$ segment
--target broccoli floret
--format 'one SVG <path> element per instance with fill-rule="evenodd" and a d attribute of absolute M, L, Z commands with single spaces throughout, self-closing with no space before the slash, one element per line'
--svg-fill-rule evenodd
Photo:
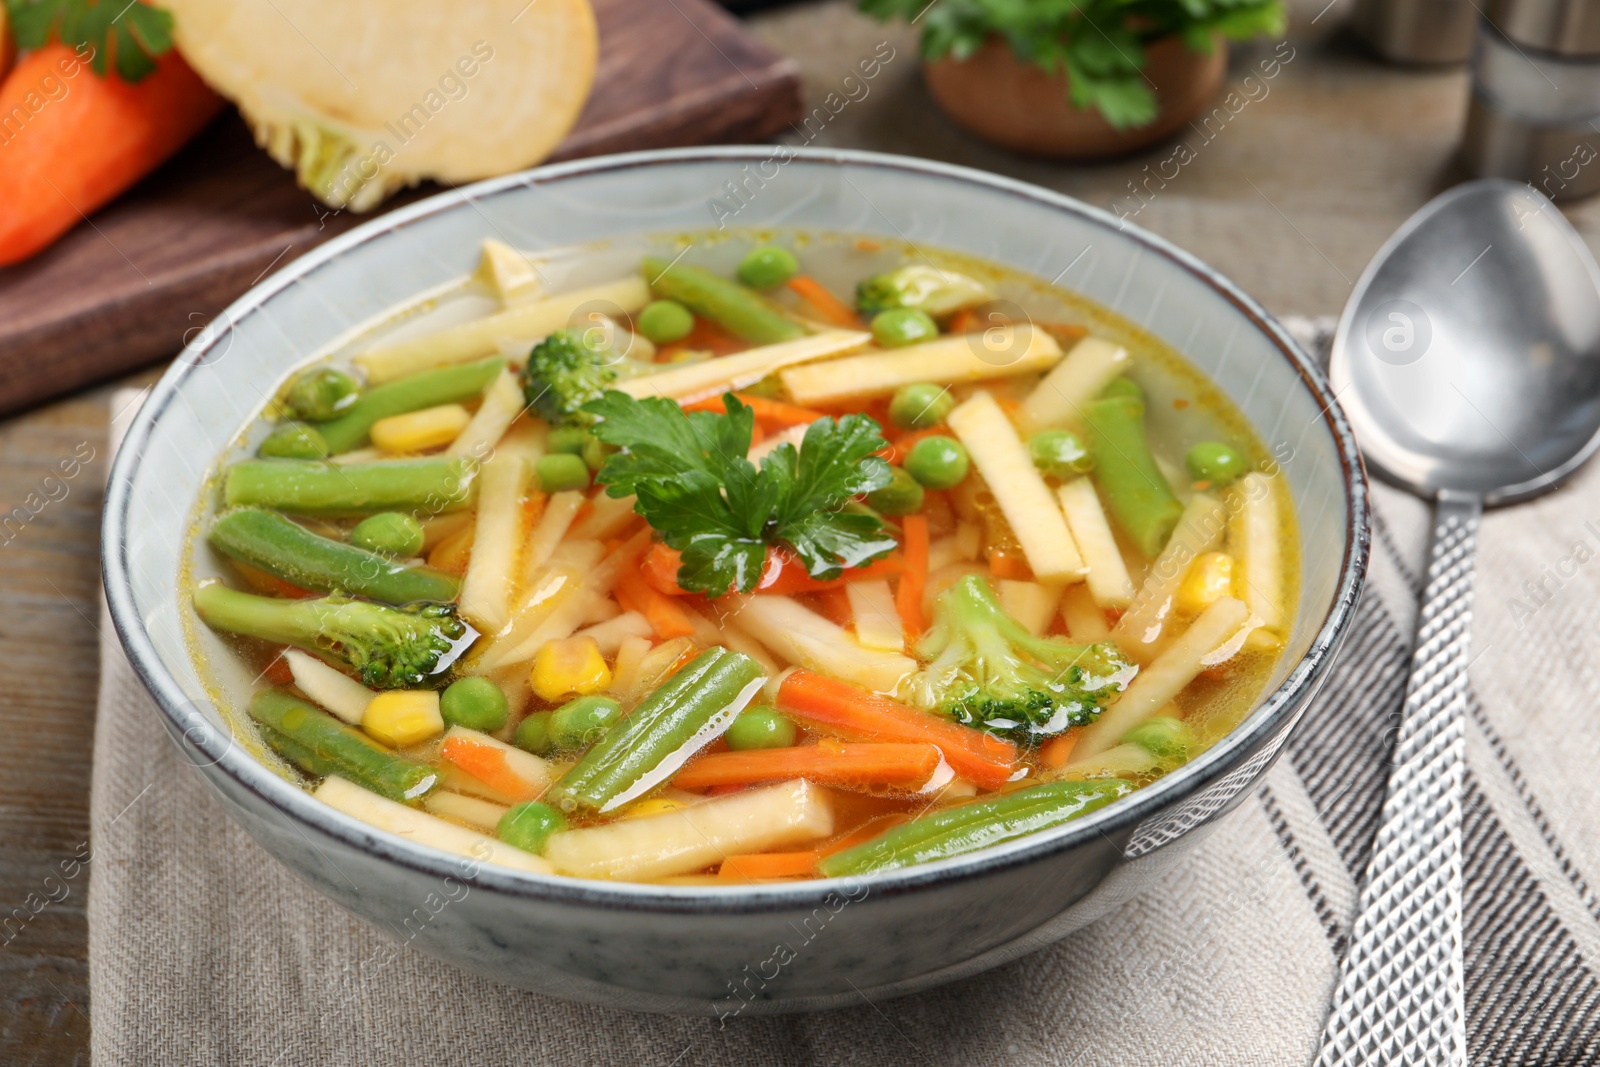
<path fill-rule="evenodd" d="M 526 402 L 542 417 L 553 425 L 589 426 L 595 417 L 580 410 L 619 380 L 640 372 L 641 366 L 611 348 L 597 346 L 585 339 L 591 331 L 565 329 L 554 331 L 532 349 L 522 373 L 522 383 Z"/>
<path fill-rule="evenodd" d="M 1032 634 L 1004 611 L 989 586 L 979 575 L 968 575 L 942 594 L 935 605 L 935 624 L 916 650 L 927 665 L 901 685 L 900 696 L 913 704 L 948 715 L 955 720 L 1029 745 L 1071 728 L 1095 722 L 1106 705 L 1124 689 L 1137 671 L 1110 642 L 1084 646 Z"/>
<path fill-rule="evenodd" d="M 894 308 L 914 308 L 938 318 L 991 299 L 993 295 L 986 285 L 966 275 L 922 264 L 909 264 L 898 269 L 858 282 L 856 297 L 859 311 L 869 319 L 882 311 Z"/>
<path fill-rule="evenodd" d="M 476 634 L 457 618 L 452 606 L 432 604 L 398 608 L 337 596 L 297 600 L 252 595 L 213 582 L 196 589 L 193 603 L 201 619 L 214 629 L 301 648 L 316 655 L 338 659 L 355 669 L 364 685 L 386 689 L 442 684 L 448 680 L 448 667 Z"/>

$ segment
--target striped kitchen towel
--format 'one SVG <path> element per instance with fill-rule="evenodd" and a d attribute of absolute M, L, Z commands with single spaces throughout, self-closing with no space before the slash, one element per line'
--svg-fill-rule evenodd
<path fill-rule="evenodd" d="M 1161 884 L 1067 941 L 982 975 L 923 993 L 820 1014 L 732 1020 L 632 1015 L 511 990 L 405 950 L 308 890 L 250 842 L 166 739 L 108 624 L 95 746 L 89 920 L 94 1063 L 112 1065 L 510 1064 L 811 1065 L 1255 1065 L 1278 1067 L 1312 1060 L 1382 801 L 1388 725 L 1400 707 L 1430 518 L 1426 504 L 1377 485 L 1372 582 L 1339 665 L 1272 772 Z M 1600 903 L 1589 879 L 1600 879 L 1600 736 L 1595 708 L 1600 662 L 1600 464 L 1561 491 L 1485 518 L 1481 533 L 1465 805 L 1468 1030 L 1472 1062 L 1481 1065 L 1600 1065 Z M 1326 352 L 1330 322 L 1291 322 L 1311 349 Z"/>

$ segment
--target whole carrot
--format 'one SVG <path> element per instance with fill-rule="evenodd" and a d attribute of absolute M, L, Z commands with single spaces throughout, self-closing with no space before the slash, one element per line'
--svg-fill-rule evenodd
<path fill-rule="evenodd" d="M 89 70 L 87 57 L 54 40 L 22 57 L 0 87 L 0 205 L 0 267 L 30 258 L 165 161 L 215 116 L 223 104 L 175 52 L 157 59 L 155 71 L 134 85 L 115 76 L 99 77 Z"/>

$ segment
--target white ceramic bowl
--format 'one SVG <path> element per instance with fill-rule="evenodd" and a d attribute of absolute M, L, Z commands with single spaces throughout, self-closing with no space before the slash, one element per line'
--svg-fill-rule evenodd
<path fill-rule="evenodd" d="M 891 156 L 755 146 L 639 153 L 544 168 L 439 195 L 372 221 L 293 263 L 238 300 L 189 346 L 155 388 L 113 463 L 103 525 L 105 588 L 116 629 L 175 741 L 254 838 L 307 882 L 384 931 L 408 930 L 413 947 L 515 985 L 569 998 L 645 1010 L 722 1014 L 810 1009 L 911 991 L 998 965 L 1088 924 L 1160 874 L 1263 775 L 1329 669 L 1362 584 L 1368 544 L 1366 488 L 1354 441 L 1323 375 L 1257 303 L 1184 251 L 1059 194 L 975 171 Z M 292 368 L 390 307 L 449 284 L 471 268 L 486 235 L 533 249 L 710 229 L 727 226 L 870 234 L 982 257 L 1077 291 L 1176 347 L 1240 407 L 1278 457 L 1294 498 L 1302 541 L 1302 594 L 1286 653 L 1260 706 L 1226 740 L 1155 784 L 1065 827 L 984 852 L 870 878 L 749 887 L 683 888 L 570 880 L 478 866 L 371 828 L 327 807 L 255 760 L 233 737 L 210 698 L 185 643 L 187 600 L 180 585 L 191 511 L 213 466 Z M 454 901 L 423 923 L 413 919 L 431 893 Z"/>

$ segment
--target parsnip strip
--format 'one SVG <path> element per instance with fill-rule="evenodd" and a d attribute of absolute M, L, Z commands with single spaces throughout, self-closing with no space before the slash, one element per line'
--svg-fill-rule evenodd
<path fill-rule="evenodd" d="M 1077 424 L 1081 420 L 1080 411 L 1085 404 L 1092 400 L 1115 378 L 1126 372 L 1131 362 L 1126 349 L 1090 336 L 1078 342 L 1061 362 L 1046 375 L 1022 403 L 1017 414 L 1017 421 L 1022 433 L 1029 436 L 1043 429 Z"/>
<path fill-rule="evenodd" d="M 540 857 L 505 844 L 484 834 L 458 826 L 428 813 L 396 803 L 338 777 L 329 776 L 314 791 L 315 796 L 337 810 L 377 828 L 400 836 L 410 841 L 481 862 L 536 873 L 552 873 L 553 867 Z"/>
<path fill-rule="evenodd" d="M 607 621 L 598 623 L 576 632 L 574 636 L 586 636 L 594 639 L 601 653 L 608 657 L 616 656 L 625 640 L 632 638 L 649 638 L 653 632 L 651 625 L 643 615 L 637 612 L 628 612 L 617 615 Z"/>
<path fill-rule="evenodd" d="M 354 362 L 365 372 L 369 384 L 376 385 L 425 370 L 466 362 L 493 353 L 502 339 L 524 340 L 530 343 L 568 325 L 574 315 L 587 305 L 615 305 L 632 314 L 651 300 L 649 287 L 642 275 L 633 275 L 605 284 L 546 296 L 527 304 L 418 337 L 374 347 L 355 357 Z"/>
<path fill-rule="evenodd" d="M 1099 498 L 1090 479 L 1084 476 L 1059 487 L 1058 495 L 1064 515 L 1087 570 L 1085 581 L 1097 605 L 1103 608 L 1125 609 L 1132 603 L 1135 592 L 1132 582 Z"/>
<path fill-rule="evenodd" d="M 1012 529 L 1036 578 L 1048 582 L 1075 582 L 1084 579 L 1084 563 L 1059 506 L 1009 419 L 989 393 L 981 390 L 951 412 L 947 423 L 968 451 Z"/>
<path fill-rule="evenodd" d="M 494 833 L 500 819 L 510 808 L 481 798 L 440 789 L 428 794 L 423 803 L 423 809 L 434 815 L 463 823 L 480 830 Z"/>
<path fill-rule="evenodd" d="M 586 496 L 580 491 L 570 490 L 554 493 L 549 497 L 539 521 L 530 533 L 521 555 L 522 586 L 532 582 L 536 574 L 550 559 L 552 553 L 565 536 Z"/>
<path fill-rule="evenodd" d="M 445 450 L 446 455 L 466 455 L 480 460 L 489 455 L 525 407 L 523 394 L 514 374 L 505 369 L 487 391 L 479 408 L 457 438 Z"/>
<path fill-rule="evenodd" d="M 903 654 L 863 648 L 847 631 L 788 597 L 774 595 L 754 595 L 741 598 L 728 620 L 745 631 L 777 655 L 797 664 L 882 692 L 892 692 L 904 677 L 916 669 L 916 662 Z"/>
<path fill-rule="evenodd" d="M 1229 531 L 1229 548 L 1242 568 L 1234 586 L 1264 629 L 1280 634 L 1284 624 L 1283 570 L 1281 552 L 1282 531 L 1277 488 L 1273 478 L 1262 472 L 1253 472 L 1241 478 L 1233 489 L 1239 504 Z"/>
<path fill-rule="evenodd" d="M 1102 610 L 1095 602 L 1087 586 L 1080 584 L 1067 587 L 1062 596 L 1060 604 L 1062 620 L 1072 641 L 1079 643 L 1092 643 L 1104 640 L 1110 635 L 1111 629 Z"/>
<path fill-rule="evenodd" d="M 284 653 L 296 686 L 311 701 L 351 725 L 360 725 L 366 706 L 376 694 L 353 679 L 318 659 L 302 651 L 291 649 Z"/>
<path fill-rule="evenodd" d="M 1226 509 L 1220 499 L 1198 492 L 1189 502 L 1161 554 L 1152 564 L 1131 608 L 1119 620 L 1112 634 L 1124 653 L 1138 662 L 1148 662 L 1156 655 L 1173 611 L 1176 594 L 1189 565 L 1197 556 L 1220 546 L 1227 527 Z"/>
<path fill-rule="evenodd" d="M 845 586 L 853 617 L 856 640 L 865 648 L 899 653 L 905 650 L 904 625 L 897 612 L 893 593 L 887 579 L 848 582 Z"/>
<path fill-rule="evenodd" d="M 602 492 L 597 494 L 590 499 L 591 510 L 585 516 L 574 523 L 569 532 L 569 537 L 576 539 L 592 539 L 604 541 L 614 536 L 633 520 L 635 499 L 632 495 L 619 498 L 612 497 Z"/>
<path fill-rule="evenodd" d="M 1098 721 L 1086 727 L 1073 751 L 1074 759 L 1086 759 L 1114 747 L 1132 729 L 1153 716 L 1177 696 L 1201 671 L 1231 657 L 1246 636 L 1240 631 L 1251 619 L 1250 609 L 1239 599 L 1225 597 L 1211 604 L 1188 628 L 1137 674 L 1126 690 L 1104 711 Z"/>
<path fill-rule="evenodd" d="M 1044 632 L 1055 612 L 1060 599 L 1061 591 L 1059 587 L 1053 588 L 1036 582 L 1012 580 L 1000 580 L 997 584 L 997 595 L 1005 611 L 1033 634 L 1038 635 Z"/>
<path fill-rule="evenodd" d="M 522 501 L 526 485 L 527 468 L 520 455 L 496 452 L 480 467 L 478 507 L 472 550 L 463 582 L 459 603 L 459 613 L 484 635 L 498 635 L 509 623 L 512 580 L 521 539 Z"/>
<path fill-rule="evenodd" d="M 1036 372 L 1053 365 L 1061 356 L 1060 346 L 1046 331 L 1029 326 L 1002 327 L 984 334 L 958 335 L 898 349 L 847 357 L 812 366 L 794 367 L 779 374 L 792 399 L 799 404 L 827 403 L 846 399 L 887 395 L 903 385 L 920 382 L 947 384 L 979 381 Z M 993 335 L 992 352 L 982 339 Z"/>
<path fill-rule="evenodd" d="M 870 334 L 857 331 L 834 330 L 696 363 L 673 367 L 618 383 L 617 389 L 637 398 L 666 397 L 688 402 L 747 387 L 783 368 L 844 353 L 862 347 L 872 339 Z"/>

